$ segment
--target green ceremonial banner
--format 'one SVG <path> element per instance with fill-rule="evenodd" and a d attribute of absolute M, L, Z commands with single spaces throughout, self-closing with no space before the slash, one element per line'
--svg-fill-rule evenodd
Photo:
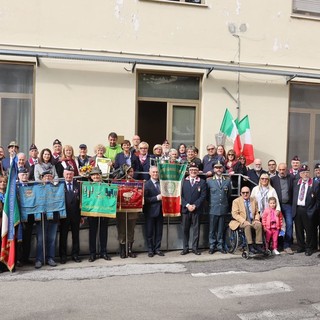
<path fill-rule="evenodd" d="M 117 202 L 118 186 L 114 185 L 110 185 L 106 183 L 102 183 L 82 182 L 82 188 L 81 215 L 84 216 L 101 217 L 116 218 Z"/>

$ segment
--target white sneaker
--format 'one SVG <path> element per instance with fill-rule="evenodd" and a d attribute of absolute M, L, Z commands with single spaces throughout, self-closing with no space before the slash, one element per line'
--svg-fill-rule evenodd
<path fill-rule="evenodd" d="M 280 252 L 276 249 L 275 248 L 272 252 L 273 255 L 280 255 Z"/>

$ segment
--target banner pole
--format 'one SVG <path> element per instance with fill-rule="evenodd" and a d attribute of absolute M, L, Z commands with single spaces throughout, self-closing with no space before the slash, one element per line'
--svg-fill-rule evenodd
<path fill-rule="evenodd" d="M 42 211 L 41 216 L 42 231 L 42 235 L 43 239 L 42 238 L 43 246 L 43 264 L 46 265 L 46 261 L 45 252 L 46 252 L 45 247 L 45 229 L 44 231 L 45 225 L 44 218 L 44 214 Z"/>
<path fill-rule="evenodd" d="M 100 221 L 101 217 L 99 217 L 98 220 L 98 228 L 96 236 L 96 252 L 100 252 L 98 253 L 101 254 L 100 250 L 101 248 L 100 249 L 101 244 L 99 238 L 100 240 L 100 223 L 101 223 Z"/>
<path fill-rule="evenodd" d="M 170 217 L 168 215 L 167 220 L 167 240 L 166 251 L 169 251 L 169 226 L 170 222 L 169 221 Z"/>
<path fill-rule="evenodd" d="M 125 243 L 126 247 L 126 256 L 128 256 L 128 213 L 126 210 L 126 217 L 125 215 L 126 219 L 126 239 Z"/>

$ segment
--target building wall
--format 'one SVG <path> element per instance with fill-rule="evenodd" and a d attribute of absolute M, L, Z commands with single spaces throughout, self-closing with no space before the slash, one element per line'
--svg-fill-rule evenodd
<path fill-rule="evenodd" d="M 93 3 L 76 0 L 48 2 L 30 0 L 27 5 L 17 2 L 3 1 L 0 18 L 1 48 L 24 50 L 35 50 L 126 56 L 138 55 L 145 58 L 180 60 L 185 57 L 188 62 L 204 61 L 213 63 L 238 64 L 240 40 L 240 60 L 242 66 L 290 70 L 297 70 L 301 72 L 319 72 L 319 57 L 320 46 L 316 40 L 320 35 L 319 21 L 291 18 L 291 1 L 260 1 L 250 0 L 244 1 L 206 0 L 206 5 L 201 6 L 143 0 L 98 0 Z M 136 74 L 125 70 L 133 66 L 121 64 L 45 59 L 40 59 L 40 66 L 36 68 L 35 81 L 35 141 L 39 149 L 47 146 L 56 138 L 75 146 L 81 143 L 87 143 L 91 154 L 95 143 L 106 143 L 108 132 L 113 131 L 130 139 L 136 130 Z M 286 159 L 289 95 L 285 77 L 250 74 L 240 74 L 240 116 L 249 115 L 256 155 L 266 161 L 271 158 L 281 161 Z M 204 153 L 206 144 L 214 142 L 214 134 L 218 132 L 225 109 L 229 108 L 233 115 L 237 116 L 237 105 L 226 93 L 223 86 L 236 98 L 238 87 L 238 73 L 213 71 L 208 78 L 203 77 L 201 104 L 200 149 Z M 231 35 L 229 30 L 233 25 L 240 39 Z M 176 68 L 161 68 L 166 71 Z"/>

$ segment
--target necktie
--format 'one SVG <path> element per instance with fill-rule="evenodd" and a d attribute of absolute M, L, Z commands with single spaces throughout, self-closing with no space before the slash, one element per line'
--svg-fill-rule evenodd
<path fill-rule="evenodd" d="M 70 182 L 68 184 L 68 192 L 70 192 L 71 194 L 72 190 L 72 186 Z"/>
<path fill-rule="evenodd" d="M 218 183 L 221 188 L 221 179 L 219 177 L 218 182 Z"/>
<path fill-rule="evenodd" d="M 305 187 L 306 183 L 304 182 L 303 181 L 300 191 L 299 196 L 299 200 L 302 201 L 303 201 L 305 193 L 306 185 Z"/>
<path fill-rule="evenodd" d="M 191 181 L 191 186 L 195 185 L 194 184 L 194 178 L 192 178 Z"/>
<path fill-rule="evenodd" d="M 156 188 L 160 193 L 160 190 L 159 181 L 156 181 L 155 184 Z"/>
<path fill-rule="evenodd" d="M 247 222 L 248 220 L 251 224 L 252 221 L 250 211 L 249 200 L 245 200 L 245 206 L 246 212 Z"/>

